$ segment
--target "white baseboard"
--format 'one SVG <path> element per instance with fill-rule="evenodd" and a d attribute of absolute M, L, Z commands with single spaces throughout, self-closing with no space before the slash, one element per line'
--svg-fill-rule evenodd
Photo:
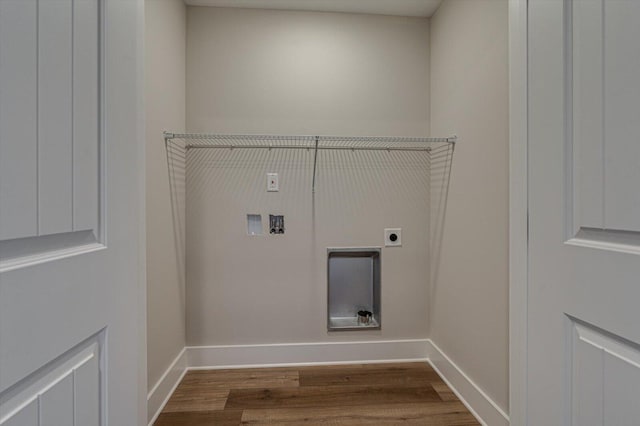
<path fill-rule="evenodd" d="M 248 368 L 282 366 L 334 364 L 396 362 L 411 361 L 426 361 L 426 338 L 409 340 L 346 342 L 323 342 L 279 344 L 210 346 L 197 346 L 187 347 L 189 369 Z"/>
<path fill-rule="evenodd" d="M 186 348 L 183 348 L 173 362 L 154 386 L 148 394 L 147 399 L 147 413 L 148 425 L 151 426 L 155 421 L 187 371 L 188 369 Z"/>
<path fill-rule="evenodd" d="M 151 426 L 188 369 L 204 369 L 262 368 L 266 367 L 341 364 L 401 362 L 429 362 L 438 373 L 476 418 L 485 426 L 509 426 L 508 415 L 477 385 L 434 343 L 429 339 L 411 339 L 409 340 L 295 343 L 282 344 L 200 346 L 185 347 L 167 370 L 148 395 L 148 416 Z"/>
<path fill-rule="evenodd" d="M 427 347 L 427 355 L 429 362 L 447 384 L 470 411 L 484 426 L 509 426 L 509 416 L 475 383 L 432 341 L 428 338 Z"/>

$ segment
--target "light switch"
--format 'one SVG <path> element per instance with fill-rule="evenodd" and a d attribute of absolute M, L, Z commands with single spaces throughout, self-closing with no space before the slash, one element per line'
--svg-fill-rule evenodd
<path fill-rule="evenodd" d="M 279 185 L 278 174 L 276 173 L 267 173 L 267 191 L 270 192 L 278 192 L 279 190 Z"/>

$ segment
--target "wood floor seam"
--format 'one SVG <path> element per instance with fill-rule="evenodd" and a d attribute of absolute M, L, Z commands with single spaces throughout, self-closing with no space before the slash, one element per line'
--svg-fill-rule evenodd
<path fill-rule="evenodd" d="M 411 424 L 442 426 L 467 426 L 480 424 L 433 369 L 426 363 L 370 364 L 214 370 L 196 370 L 187 372 L 156 421 L 154 426 L 185 426 L 265 424 L 280 425 L 384 425 Z"/>

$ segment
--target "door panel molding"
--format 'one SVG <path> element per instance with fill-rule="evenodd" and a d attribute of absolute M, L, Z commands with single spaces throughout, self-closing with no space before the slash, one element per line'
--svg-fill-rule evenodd
<path fill-rule="evenodd" d="M 580 228 L 574 238 L 569 239 L 565 243 L 570 245 L 631 254 L 640 255 L 640 232 L 611 230 L 607 230 L 588 228 Z"/>
<path fill-rule="evenodd" d="M 624 223 L 618 220 L 611 220 L 611 204 L 619 203 L 626 196 L 634 197 L 637 191 L 631 179 L 625 184 L 619 181 L 616 187 L 611 186 L 609 177 L 616 165 L 610 158 L 610 153 L 625 135 L 621 134 L 615 137 L 608 133 L 619 132 L 608 128 L 612 109 L 619 107 L 610 101 L 611 72 L 607 62 L 611 56 L 621 56 L 618 52 L 605 41 L 612 31 L 605 15 L 612 2 L 605 0 L 565 0 L 565 80 L 566 98 L 565 173 L 567 221 L 566 244 L 632 254 L 640 254 L 640 227 L 627 221 L 628 229 L 612 229 L 612 225 Z M 626 164 L 622 166 L 632 176 L 637 165 Z M 635 209 L 640 216 L 640 202 Z M 633 204 L 626 207 L 633 210 Z M 640 73 L 640 61 L 637 66 Z"/>
<path fill-rule="evenodd" d="M 97 237 L 93 230 L 86 230 L 57 234 L 4 241 L 0 241 L 0 273 L 36 265 L 42 263 L 92 252 L 106 248 L 106 246 L 98 241 Z"/>
<path fill-rule="evenodd" d="M 62 0 L 54 2 L 31 0 L 5 0 L 0 3 L 1 46 L 3 69 L 7 65 L 7 72 L 0 76 L 0 84 L 3 94 L 0 105 L 0 207 L 0 272 L 16 269 L 97 250 L 104 247 L 105 204 L 103 114 L 104 21 L 103 0 Z"/>
<path fill-rule="evenodd" d="M 637 396 L 640 391 L 640 345 L 568 315 L 571 326 L 568 338 L 571 342 L 566 346 L 570 348 L 569 358 L 570 380 L 568 387 L 571 391 L 571 404 L 567 407 L 572 424 L 578 426 L 593 424 L 603 424 L 630 425 L 640 417 L 640 407 L 637 403 Z"/>
<path fill-rule="evenodd" d="M 627 2 L 621 7 L 620 2 L 608 0 L 565 0 L 565 40 L 566 136 L 566 173 L 567 243 L 605 250 L 622 251 L 637 254 L 640 250 L 640 197 L 636 184 L 640 178 L 640 146 L 635 142 L 640 131 L 640 89 L 626 83 L 640 74 L 640 48 L 636 42 L 640 32 L 635 24 L 636 13 L 628 8 L 635 7 L 640 14 L 640 6 Z"/>
<path fill-rule="evenodd" d="M 103 358 L 106 340 L 106 330 L 103 329 L 11 387 L 0 393 L 0 426 L 15 424 L 30 424 L 18 419 L 30 419 L 34 410 L 37 414 L 35 425 L 46 424 L 67 424 L 71 426 L 97 426 L 104 423 L 95 414 L 104 412 L 105 402 L 105 366 Z"/>

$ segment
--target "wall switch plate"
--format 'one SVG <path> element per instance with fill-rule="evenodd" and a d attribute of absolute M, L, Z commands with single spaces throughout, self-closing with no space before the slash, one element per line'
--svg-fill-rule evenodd
<path fill-rule="evenodd" d="M 402 246 L 402 232 L 401 228 L 385 228 L 384 233 L 385 247 L 397 247 Z"/>
<path fill-rule="evenodd" d="M 270 192 L 278 192 L 279 190 L 279 183 L 278 174 L 276 173 L 267 173 L 267 191 Z"/>

